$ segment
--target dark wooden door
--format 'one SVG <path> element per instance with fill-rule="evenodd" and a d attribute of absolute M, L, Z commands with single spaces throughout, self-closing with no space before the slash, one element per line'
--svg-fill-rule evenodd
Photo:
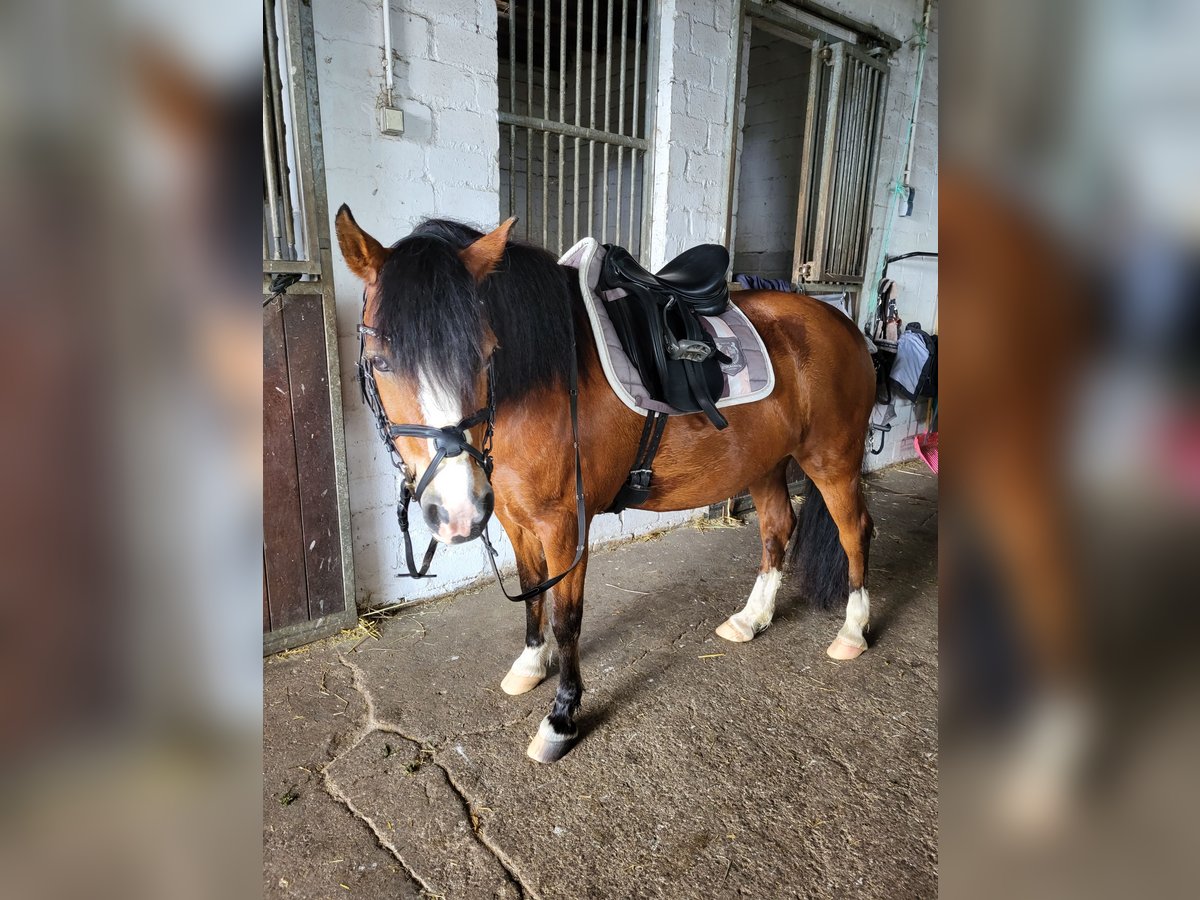
<path fill-rule="evenodd" d="M 305 0 L 270 0 L 264 16 L 263 292 L 264 368 L 264 475 L 263 612 L 264 653 L 289 648 L 329 635 L 356 621 L 342 414 L 320 110 L 311 4 Z M 291 284 L 282 295 L 274 293 L 277 284 Z"/>
<path fill-rule="evenodd" d="M 270 302 L 264 309 L 264 381 L 263 385 L 264 437 L 264 579 L 263 624 L 267 650 L 305 642 L 332 632 L 354 620 L 354 605 L 344 589 L 341 528 L 335 444 L 322 295 L 289 293 Z"/>

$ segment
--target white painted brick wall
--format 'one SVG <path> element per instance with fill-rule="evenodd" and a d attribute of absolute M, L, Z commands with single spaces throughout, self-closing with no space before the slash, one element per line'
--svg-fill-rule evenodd
<path fill-rule="evenodd" d="M 494 3 L 489 0 L 391 0 L 396 103 L 405 113 L 405 135 L 386 137 L 379 133 L 375 115 L 383 87 L 382 16 L 380 3 L 314 0 L 315 47 L 318 64 L 330 215 L 346 201 L 361 224 L 387 244 L 407 234 L 424 216 L 448 216 L 483 226 L 494 226 L 498 215 L 498 142 Z M 396 579 L 401 541 L 395 515 L 396 477 L 369 416 L 360 402 L 354 367 L 362 287 L 348 271 L 335 247 L 335 271 L 350 497 L 358 602 L 382 603 L 444 590 L 440 581 L 408 582 Z M 479 548 L 444 548 L 435 571 L 451 574 L 449 582 L 460 583 L 482 571 Z"/>
<path fill-rule="evenodd" d="M 705 0 L 663 0 L 660 7 L 659 93 L 654 140 L 655 164 L 650 251 L 650 265 L 658 266 L 694 244 L 704 242 L 725 243 L 733 124 L 733 92 L 738 24 L 736 2 L 709 2 Z"/>
<path fill-rule="evenodd" d="M 405 111 L 406 134 L 398 138 L 379 135 L 375 116 L 382 86 L 381 15 L 379 3 L 313 0 L 330 214 L 347 201 L 363 225 L 388 244 L 405 235 L 425 216 L 447 216 L 490 228 L 498 220 L 500 183 L 495 2 L 491 0 L 387 0 L 391 3 L 397 104 Z M 653 138 L 651 264 L 659 264 L 697 242 L 726 242 L 738 4 L 733 0 L 663 0 L 658 6 L 661 46 L 656 73 L 658 111 Z M 400 537 L 393 510 L 397 482 L 374 426 L 360 402 L 354 372 L 361 287 L 334 253 L 352 521 L 359 603 L 384 603 L 441 593 L 486 575 L 482 548 L 476 543 L 441 549 L 434 569 L 441 577 L 431 581 L 399 581 Z M 935 24 L 926 71 L 918 145 L 913 181 L 918 191 L 915 216 L 896 223 L 889 248 L 892 253 L 936 247 L 937 36 Z M 878 253 L 884 212 L 910 105 L 916 52 L 907 45 L 899 51 L 892 73 L 879 182 L 875 189 L 876 221 L 870 244 L 872 261 Z M 918 0 L 831 0 L 827 5 L 907 40 L 921 11 Z M 895 268 L 904 316 L 930 323 L 936 304 L 936 268 Z M 620 517 L 602 515 L 594 521 L 593 540 L 598 542 L 677 524 L 695 513 L 659 514 L 628 511 Z M 889 451 L 873 463 L 911 455 L 911 439 L 903 443 L 900 427 L 889 438 Z"/>

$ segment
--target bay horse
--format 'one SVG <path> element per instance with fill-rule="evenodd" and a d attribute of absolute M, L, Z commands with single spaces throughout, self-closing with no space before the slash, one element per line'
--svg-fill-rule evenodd
<path fill-rule="evenodd" d="M 419 506 L 436 540 L 453 544 L 480 536 L 493 510 L 514 546 L 518 578 L 524 591 L 567 571 L 553 589 L 526 600 L 526 644 L 500 685 L 510 696 L 528 692 L 546 678 L 553 655 L 544 633 L 548 620 L 559 651 L 559 682 L 555 698 L 526 753 L 537 762 L 561 759 L 577 738 L 576 718 L 583 692 L 578 653 L 586 567 L 586 529 L 593 516 L 608 509 L 634 463 L 644 419 L 623 405 L 606 382 L 581 299 L 576 270 L 561 266 L 548 251 L 508 239 L 513 218 L 486 234 L 451 220 L 429 219 L 388 249 L 359 227 L 346 204 L 336 214 L 337 242 L 350 269 L 364 284 L 362 355 L 385 420 L 410 433 L 386 437 L 409 479 L 421 483 Z M 865 575 L 872 525 L 861 490 L 860 475 L 876 381 L 865 339 L 846 315 L 808 296 L 772 291 L 737 291 L 735 303 L 759 330 L 775 368 L 775 388 L 766 399 L 724 408 L 729 427 L 718 432 L 701 413 L 671 418 L 660 445 L 650 499 L 641 508 L 657 511 L 689 510 L 719 502 L 748 488 L 758 513 L 763 551 L 760 571 L 745 606 L 715 629 L 728 642 L 748 642 L 771 623 L 785 561 L 798 560 L 802 590 L 817 607 L 845 602 L 845 622 L 826 651 L 833 659 L 850 660 L 865 651 L 869 604 Z M 576 374 L 585 535 L 577 535 L 576 469 L 568 386 Z M 795 459 L 810 481 L 800 517 L 793 512 L 786 475 L 788 460 Z M 456 430 L 463 444 L 451 453 L 422 430 Z M 494 432 L 479 412 L 494 409 Z"/>

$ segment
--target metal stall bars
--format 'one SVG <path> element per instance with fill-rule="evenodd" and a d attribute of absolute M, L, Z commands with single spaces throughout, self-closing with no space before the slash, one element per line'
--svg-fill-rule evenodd
<path fill-rule="evenodd" d="M 622 245 L 639 258 L 646 248 L 649 136 L 653 120 L 653 91 L 649 82 L 652 37 L 650 0 L 498 0 L 499 28 L 501 183 L 501 217 L 518 216 L 518 235 L 560 254 L 584 235 Z"/>
<path fill-rule="evenodd" d="M 802 164 L 792 281 L 861 284 L 864 279 L 872 196 L 887 87 L 887 63 L 842 42 L 829 43 L 819 40 L 814 43 Z"/>
<path fill-rule="evenodd" d="M 305 0 L 263 0 L 263 335 L 264 341 L 263 426 L 263 616 L 264 652 L 273 652 L 323 637 L 355 622 L 356 614 L 333 285 L 311 7 Z"/>

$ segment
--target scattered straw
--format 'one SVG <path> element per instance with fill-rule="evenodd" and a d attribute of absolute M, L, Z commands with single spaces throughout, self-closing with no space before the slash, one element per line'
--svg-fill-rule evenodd
<path fill-rule="evenodd" d="M 352 641 L 356 642 L 355 647 L 370 639 L 378 640 L 380 636 L 379 625 L 363 617 L 358 620 L 356 627 L 351 629 L 343 629 L 337 634 L 324 639 L 291 649 L 282 651 L 273 656 L 277 659 L 287 659 L 307 654 L 315 648 L 328 647 L 339 645 Z"/>
<path fill-rule="evenodd" d="M 710 659 L 724 657 L 726 654 L 724 652 L 720 653 L 698 655 L 698 659 Z"/>
<path fill-rule="evenodd" d="M 745 522 L 732 516 L 724 515 L 718 518 L 703 518 L 695 520 L 694 525 L 697 530 L 703 531 L 725 529 L 735 529 L 744 527 Z"/>
<path fill-rule="evenodd" d="M 377 624 L 364 618 L 360 618 L 356 627 L 352 629 L 343 629 L 335 636 L 329 639 L 332 644 L 340 644 L 353 640 L 360 643 L 367 638 L 377 639 L 381 636 Z"/>
<path fill-rule="evenodd" d="M 653 541 L 663 536 L 670 529 L 658 529 L 634 536 L 629 539 L 629 543 L 636 543 Z"/>
<path fill-rule="evenodd" d="M 371 618 L 390 618 L 404 608 L 411 608 L 413 604 L 410 602 L 402 602 L 368 610 L 362 614 L 362 619 Z"/>
<path fill-rule="evenodd" d="M 604 586 L 628 593 L 649 596 L 650 592 L 636 590 L 624 588 L 610 583 L 604 583 Z"/>

